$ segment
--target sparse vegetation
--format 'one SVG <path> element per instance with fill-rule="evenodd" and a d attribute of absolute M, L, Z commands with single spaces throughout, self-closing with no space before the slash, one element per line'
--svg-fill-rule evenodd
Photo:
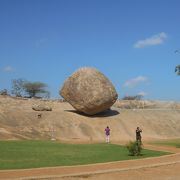
<path fill-rule="evenodd" d="M 39 82 L 31 82 L 21 79 L 15 79 L 13 80 L 12 81 L 12 94 L 13 94 L 17 97 L 21 97 L 25 95 L 26 93 L 28 96 L 29 97 L 38 97 L 36 96 L 40 97 L 44 96 L 49 98 L 50 94 L 50 92 L 46 90 L 47 86 L 45 83 Z"/>
<path fill-rule="evenodd" d="M 126 146 L 128 150 L 130 155 L 132 156 L 141 155 L 142 147 L 142 146 L 141 142 L 137 141 L 130 141 Z"/>
<path fill-rule="evenodd" d="M 8 95 L 8 93 L 7 89 L 4 89 L 0 91 L 0 95 Z"/>
<path fill-rule="evenodd" d="M 141 158 L 151 157 L 164 155 L 169 153 L 164 152 L 160 152 L 147 150 L 143 150 L 142 156 L 128 156 L 127 149 L 123 146 L 111 144 L 64 144 L 56 142 L 48 141 L 0 141 L 0 169 L 10 169 L 33 168 L 41 167 L 62 166 L 66 166 L 84 164 L 100 163 L 105 162 L 116 161 Z"/>
<path fill-rule="evenodd" d="M 180 75 L 180 64 L 175 67 L 175 72 L 178 74 L 176 75 Z M 180 53 L 180 49 L 178 49 L 174 52 L 176 53 Z"/>
<path fill-rule="evenodd" d="M 143 96 L 141 95 L 136 95 L 134 96 L 126 96 L 121 99 L 123 100 L 142 100 Z"/>
<path fill-rule="evenodd" d="M 180 65 L 177 65 L 175 68 L 175 73 L 176 71 L 177 75 L 180 75 Z"/>
<path fill-rule="evenodd" d="M 17 97 L 22 97 L 24 93 L 24 85 L 26 81 L 27 80 L 19 79 L 13 79 L 12 82 L 12 89 L 11 93 L 13 94 Z"/>
<path fill-rule="evenodd" d="M 36 97 L 38 95 L 42 96 L 40 95 L 45 94 L 49 96 L 49 92 L 46 90 L 47 86 L 45 83 L 39 82 L 25 82 L 23 86 L 26 93 L 31 97 Z"/>

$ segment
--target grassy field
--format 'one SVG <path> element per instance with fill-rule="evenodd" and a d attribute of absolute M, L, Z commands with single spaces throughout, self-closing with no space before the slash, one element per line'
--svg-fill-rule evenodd
<path fill-rule="evenodd" d="M 180 139 L 175 139 L 171 140 L 166 140 L 153 142 L 153 144 L 162 145 L 169 146 L 173 146 L 179 148 L 180 148 Z"/>
<path fill-rule="evenodd" d="M 118 145 L 110 144 L 64 144 L 56 142 L 46 141 L 0 141 L 0 169 L 10 169 L 33 168 L 42 167 L 61 166 L 65 166 L 96 163 L 105 162 L 125 160 L 141 158 L 151 157 L 164 155 L 169 153 L 146 150 L 143 150 L 141 156 L 129 156 L 126 147 Z"/>

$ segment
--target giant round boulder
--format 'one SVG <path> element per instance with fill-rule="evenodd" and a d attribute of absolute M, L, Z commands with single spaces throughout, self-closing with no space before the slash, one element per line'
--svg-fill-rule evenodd
<path fill-rule="evenodd" d="M 118 96 L 116 91 L 114 87 L 108 78 L 104 76 L 101 72 L 94 68 L 90 68 L 86 67 L 87 68 L 82 68 L 73 73 L 64 83 L 64 84 L 60 91 L 60 95 L 76 109 L 77 111 L 82 112 L 88 115 L 93 115 L 99 113 L 108 109 L 114 104 L 117 99 Z"/>

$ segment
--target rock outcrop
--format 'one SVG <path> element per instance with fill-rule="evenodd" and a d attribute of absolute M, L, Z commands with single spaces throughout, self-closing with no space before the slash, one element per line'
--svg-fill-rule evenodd
<path fill-rule="evenodd" d="M 114 87 L 110 81 L 100 72 L 97 69 L 93 68 L 81 68 L 71 75 L 65 82 L 61 90 L 60 91 L 60 95 L 68 102 L 78 111 L 82 112 L 89 115 L 93 115 L 99 113 L 108 109 L 114 104 L 117 99 L 118 96 L 116 91 Z"/>
<path fill-rule="evenodd" d="M 34 104 L 33 106 L 32 104 L 32 109 L 36 111 L 52 111 L 52 108 L 46 105 L 40 104 Z"/>

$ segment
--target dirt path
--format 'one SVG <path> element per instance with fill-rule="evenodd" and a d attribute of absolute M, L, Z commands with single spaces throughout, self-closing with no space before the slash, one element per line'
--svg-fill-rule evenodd
<path fill-rule="evenodd" d="M 112 179 L 133 179 L 137 176 L 137 179 L 165 179 L 165 177 L 172 179 L 180 179 L 180 149 L 172 147 L 166 147 L 151 145 L 146 144 L 145 148 L 164 151 L 174 152 L 175 154 L 159 157 L 142 159 L 138 160 L 132 160 L 122 161 L 107 163 L 102 163 L 90 165 L 75 166 L 67 167 L 63 167 L 41 168 L 36 169 L 14 170 L 0 170 L 0 179 L 25 179 L 23 180 L 30 179 L 61 179 L 68 180 L 86 179 L 90 180 L 101 179 L 107 179 L 105 180 Z"/>

